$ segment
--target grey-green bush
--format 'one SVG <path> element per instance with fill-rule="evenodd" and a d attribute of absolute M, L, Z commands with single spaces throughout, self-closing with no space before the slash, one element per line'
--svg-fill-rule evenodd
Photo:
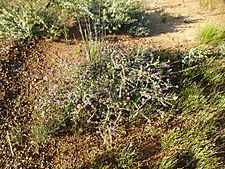
<path fill-rule="evenodd" d="M 16 40 L 21 39 L 44 38 L 53 38 L 60 35 L 63 27 L 61 18 L 57 15 L 56 11 L 50 8 L 46 8 L 44 5 L 43 1 L 24 1 L 22 0 L 12 5 L 5 3 L 0 9 L 0 39 L 11 39 Z"/>
<path fill-rule="evenodd" d="M 123 28 L 128 27 L 138 22 L 143 19 L 144 14 L 144 10 L 143 10 L 139 1 L 133 0 L 81 0 L 79 1 L 80 7 L 80 18 L 81 22 L 87 22 L 92 24 L 99 31 L 105 31 L 109 33 L 115 32 L 120 30 Z"/>

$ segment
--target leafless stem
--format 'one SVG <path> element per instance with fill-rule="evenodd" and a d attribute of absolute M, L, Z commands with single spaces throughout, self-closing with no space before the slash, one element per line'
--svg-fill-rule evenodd
<path fill-rule="evenodd" d="M 11 140 L 10 142 L 9 132 L 7 130 L 7 133 L 6 138 L 9 144 L 10 149 L 12 157 L 14 157 L 14 153 L 12 147 Z"/>

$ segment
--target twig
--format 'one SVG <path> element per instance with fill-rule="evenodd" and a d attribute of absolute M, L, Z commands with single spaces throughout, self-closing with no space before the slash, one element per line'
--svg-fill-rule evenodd
<path fill-rule="evenodd" d="M 12 147 L 11 140 L 10 142 L 9 132 L 7 130 L 7 133 L 6 138 L 9 144 L 10 149 L 12 156 L 13 157 L 14 157 L 14 153 Z"/>

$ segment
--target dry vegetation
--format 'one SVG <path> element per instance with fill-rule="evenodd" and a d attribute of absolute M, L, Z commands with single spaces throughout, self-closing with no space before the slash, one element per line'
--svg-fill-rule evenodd
<path fill-rule="evenodd" d="M 93 5 L 94 1 L 88 1 L 90 6 L 86 6 L 90 13 L 82 13 L 82 6 L 69 0 L 56 1 L 47 9 L 42 8 L 36 3 L 32 2 L 23 6 L 25 1 L 21 1 L 18 8 L 11 6 L 0 7 L 0 37 L 3 38 L 0 43 L 0 168 L 122 168 L 150 168 L 171 169 L 179 168 L 190 169 L 211 168 L 222 169 L 225 165 L 225 92 L 225 49 L 223 36 L 224 31 L 210 30 L 201 32 L 201 42 L 215 46 L 197 46 L 199 42 L 198 37 L 200 28 L 206 21 L 207 14 L 213 20 L 219 19 L 223 14 L 214 15 L 214 11 L 210 11 L 206 14 L 188 16 L 190 12 L 186 7 L 202 9 L 190 3 L 199 4 L 199 1 L 187 2 L 178 0 L 173 4 L 159 0 L 153 2 L 143 1 L 144 7 L 150 11 L 146 13 L 137 3 L 132 6 L 119 5 L 130 1 L 118 0 L 117 14 L 113 15 L 109 12 L 101 15 L 104 19 L 98 20 L 99 15 Z M 111 0 L 105 0 L 109 3 L 99 9 L 106 9 L 115 10 L 110 4 Z M 75 29 L 73 23 L 80 23 Z M 126 12 L 121 17 L 121 10 Z M 50 21 L 56 27 L 51 27 Z M 102 24 L 108 29 L 102 29 Z M 59 13 L 53 12 L 57 8 Z M 40 3 L 45 4 L 45 0 Z M 96 29 L 91 29 L 91 25 Z"/>

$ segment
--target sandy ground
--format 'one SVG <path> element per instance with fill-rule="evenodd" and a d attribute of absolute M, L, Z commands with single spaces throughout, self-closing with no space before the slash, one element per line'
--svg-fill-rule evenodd
<path fill-rule="evenodd" d="M 152 33 L 152 36 L 145 38 L 145 41 L 152 44 L 154 46 L 161 48 L 190 48 L 197 45 L 197 40 L 199 32 L 202 26 L 207 23 L 213 23 L 223 25 L 225 24 L 225 4 L 223 0 L 218 0 L 217 3 L 213 4 L 211 9 L 210 7 L 207 9 L 200 7 L 199 1 L 195 0 L 172 0 L 174 1 L 168 0 L 143 0 L 144 7 L 146 8 L 149 14 L 151 24 L 150 29 Z M 162 21 L 162 15 L 166 15 L 166 21 L 164 24 Z"/>

